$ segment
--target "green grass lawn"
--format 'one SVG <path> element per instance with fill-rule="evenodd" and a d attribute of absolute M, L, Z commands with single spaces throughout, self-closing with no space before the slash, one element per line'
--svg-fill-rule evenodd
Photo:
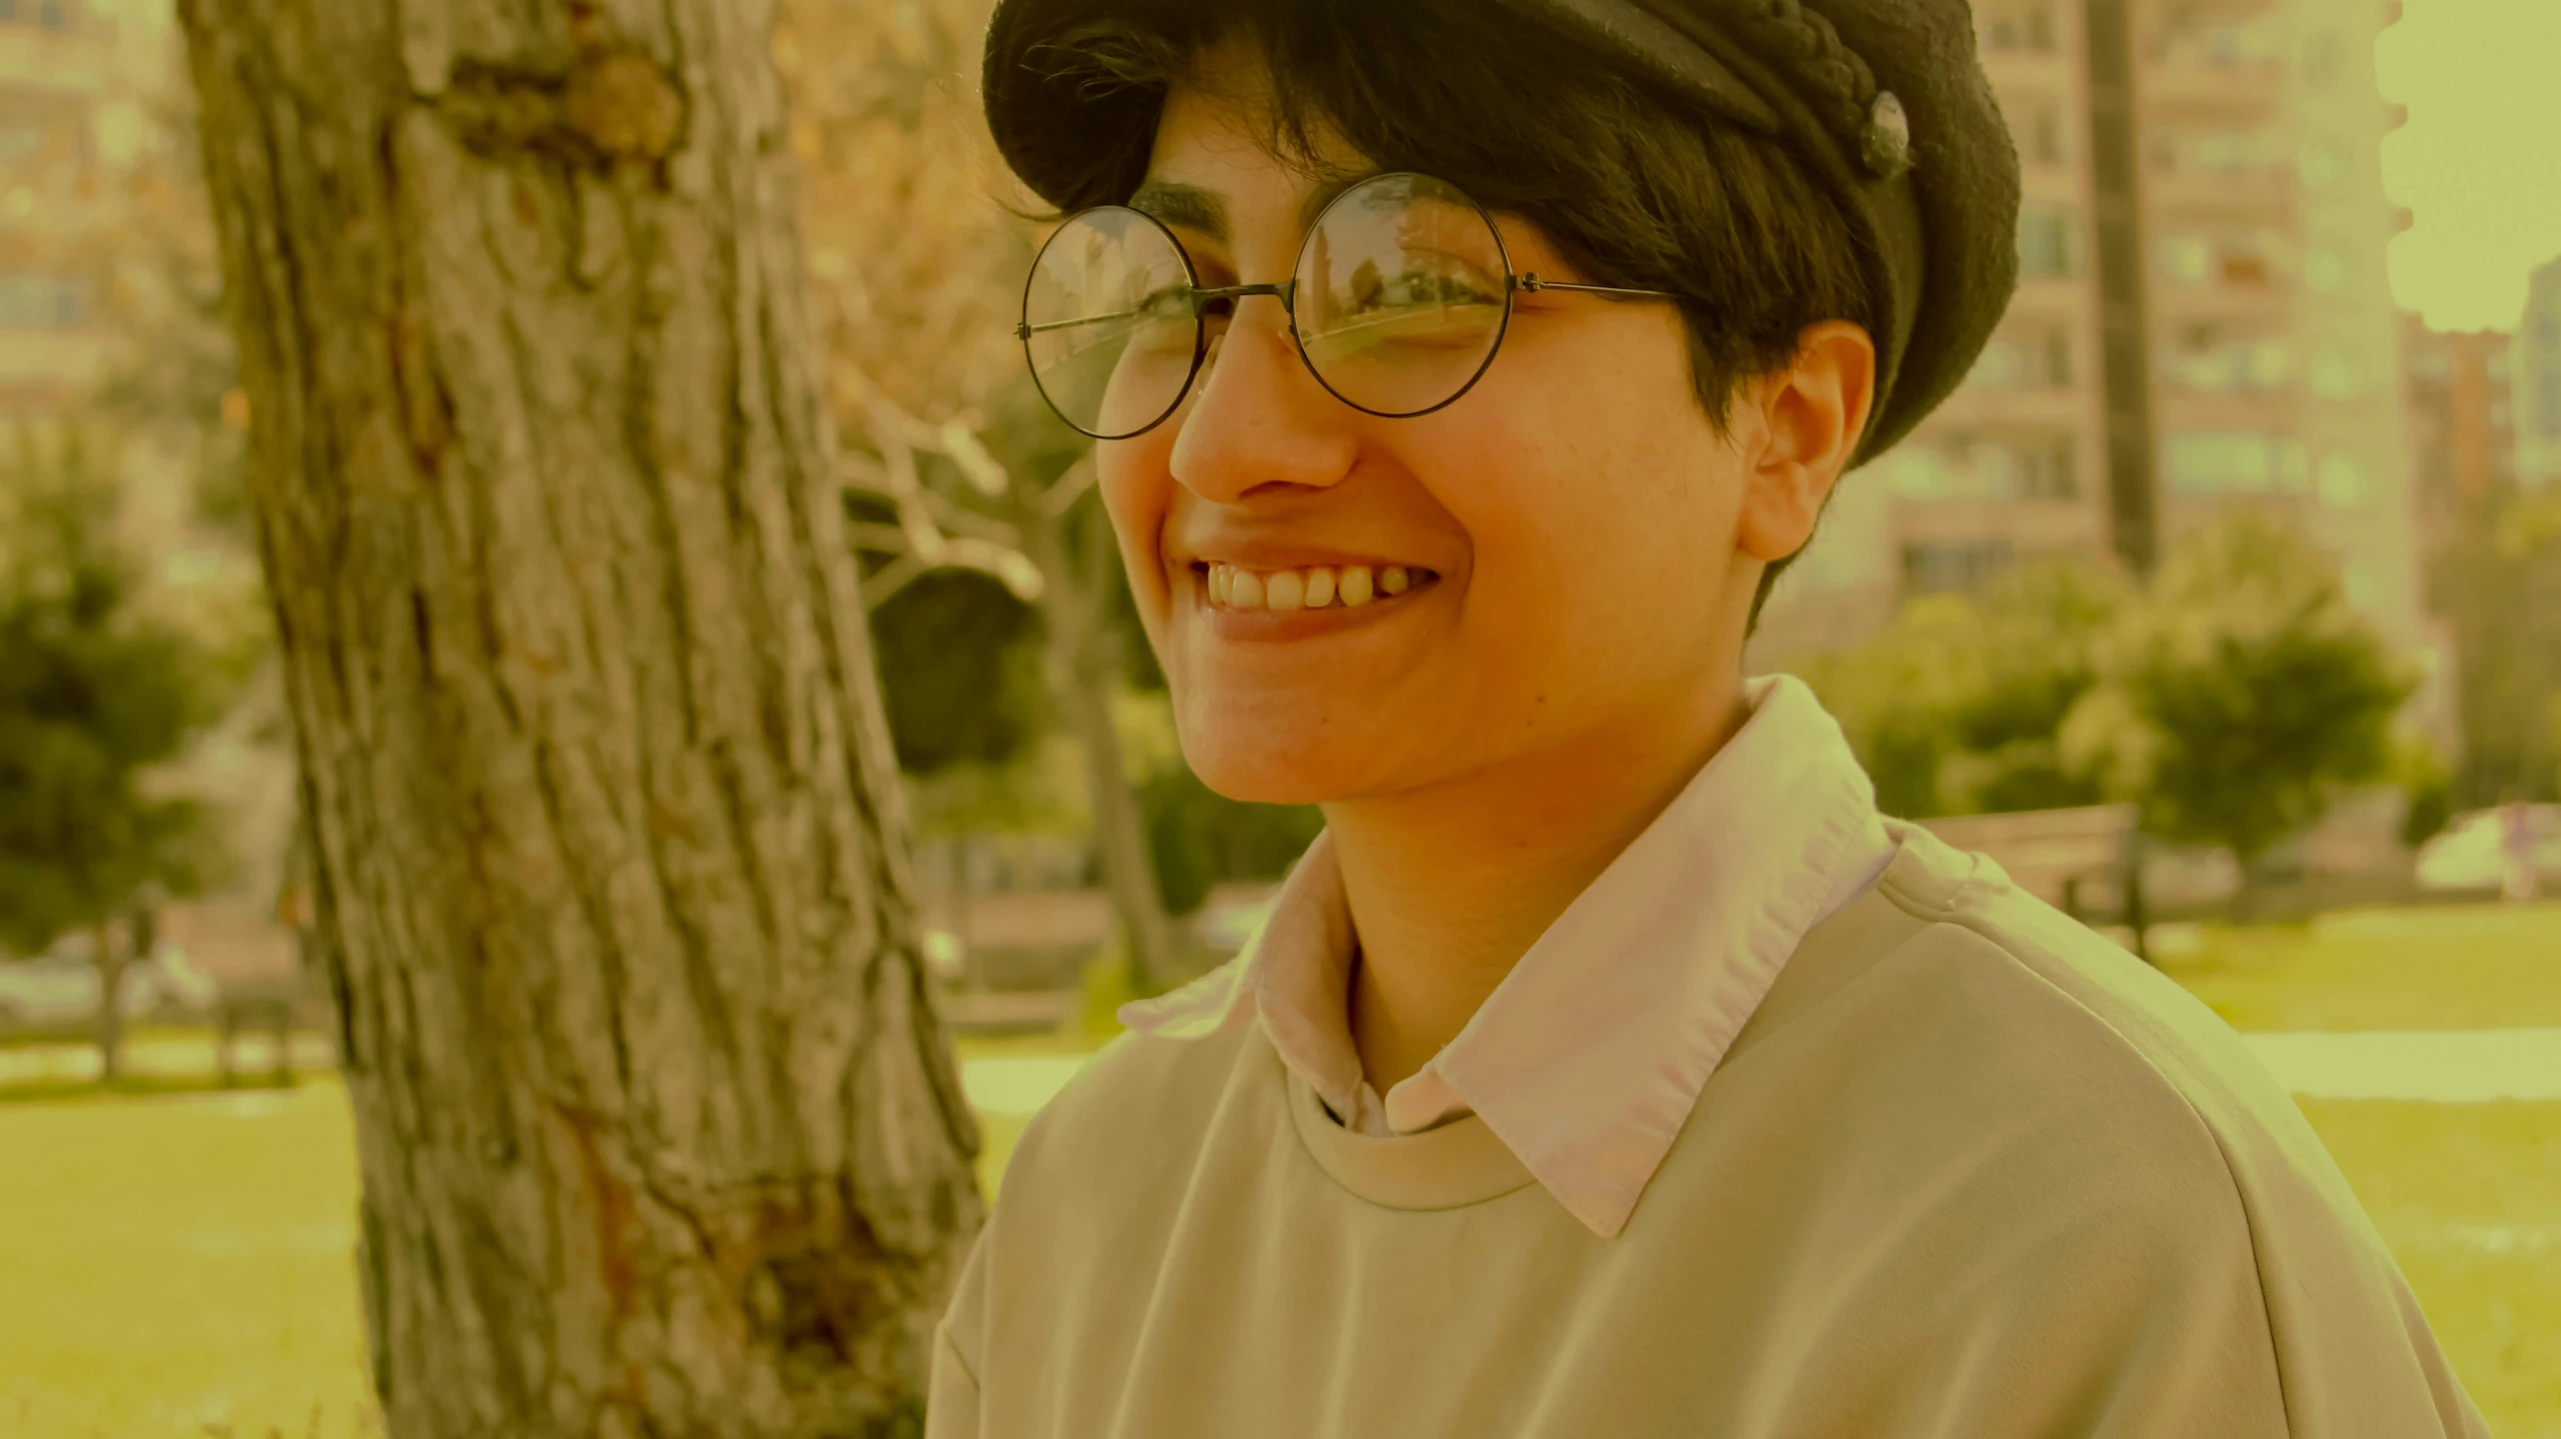
<path fill-rule="evenodd" d="M 336 1439 L 379 1434 L 365 1382 L 352 1251 L 356 1197 L 351 1128 L 341 1087 L 322 1078 L 286 1091 L 174 1096 L 135 1093 L 0 1103 L 0 1436 L 11 1439 Z M 2501 1439 L 2561 1439 L 2561 1104 L 2443 1105 L 2305 1100 L 2303 1106 L 2391 1245 L 2455 1366 Z M 2522 910 L 2437 910 L 2336 919 L 2319 928 L 2209 931 L 2200 952 L 2173 960 L 2169 969 L 2244 1029 L 2433 1028 L 2561 1024 L 2561 906 Z M 1084 1041 L 1043 1038 L 966 1041 L 963 1056 L 1054 1054 Z M 991 1192 L 1022 1123 L 989 1117 L 980 1165 Z"/>
<path fill-rule="evenodd" d="M 2561 1439 L 2561 1103 L 2463 1104 L 2298 1100 L 2380 1229 L 2428 1316 L 2436 1336 L 2498 1439 Z"/>
<path fill-rule="evenodd" d="M 353 1252 L 357 1196 L 352 1129 L 342 1087 L 322 1079 L 288 1090 L 180 1097 L 126 1095 L 0 1105 L 0 1432 L 12 1439 L 240 1439 L 336 1439 L 379 1432 L 366 1382 Z"/>
<path fill-rule="evenodd" d="M 2164 956 L 2161 967 L 2243 1031 L 2426 1030 L 2561 1026 L 2561 903 L 2338 912 L 2310 924 L 2207 928 L 2196 953 Z"/>

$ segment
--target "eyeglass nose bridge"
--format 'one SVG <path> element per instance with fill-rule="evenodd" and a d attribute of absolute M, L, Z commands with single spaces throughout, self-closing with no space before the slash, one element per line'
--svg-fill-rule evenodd
<path fill-rule="evenodd" d="M 1197 288 L 1192 291 L 1195 317 L 1206 316 L 1208 304 L 1220 300 L 1241 301 L 1246 298 L 1268 295 L 1279 299 L 1286 313 L 1295 321 L 1294 300 L 1299 281 L 1294 277 L 1286 281 L 1263 284 Z"/>

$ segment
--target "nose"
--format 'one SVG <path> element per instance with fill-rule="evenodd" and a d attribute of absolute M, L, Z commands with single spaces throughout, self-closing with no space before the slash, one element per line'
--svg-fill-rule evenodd
<path fill-rule="evenodd" d="M 1204 499 L 1231 504 L 1269 485 L 1328 488 L 1349 474 L 1358 446 L 1349 424 L 1355 412 L 1326 392 L 1307 369 L 1288 331 L 1289 317 L 1276 297 L 1256 296 L 1241 301 L 1216 345 L 1183 414 L 1169 464 L 1174 478 Z"/>

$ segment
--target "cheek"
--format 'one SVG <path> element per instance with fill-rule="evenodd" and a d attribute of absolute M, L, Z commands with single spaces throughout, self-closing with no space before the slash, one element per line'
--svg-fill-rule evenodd
<path fill-rule="evenodd" d="M 1741 491 L 1739 459 L 1696 404 L 1682 368 L 1677 387 L 1639 371 L 1616 374 L 1604 364 L 1598 376 L 1564 366 L 1500 398 L 1499 419 L 1452 424 L 1438 448 L 1446 458 L 1435 486 L 1469 532 L 1478 570 L 1470 604 L 1480 605 L 1492 631 L 1518 637 L 1524 661 L 1541 652 L 1556 664 L 1602 666 L 1657 637 L 1672 645 L 1691 644 L 1714 621 L 1732 558 Z"/>

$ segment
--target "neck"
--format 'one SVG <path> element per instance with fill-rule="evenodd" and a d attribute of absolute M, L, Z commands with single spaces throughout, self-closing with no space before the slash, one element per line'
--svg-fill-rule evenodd
<path fill-rule="evenodd" d="M 1326 819 L 1360 948 L 1349 1000 L 1349 1028 L 1366 1077 L 1379 1095 L 1418 1070 L 1456 1035 L 1542 933 L 1661 813 L 1747 719 L 1738 675 L 1720 666 L 1717 679 L 1621 728 L 1598 732 L 1424 789 L 1326 805 Z"/>

